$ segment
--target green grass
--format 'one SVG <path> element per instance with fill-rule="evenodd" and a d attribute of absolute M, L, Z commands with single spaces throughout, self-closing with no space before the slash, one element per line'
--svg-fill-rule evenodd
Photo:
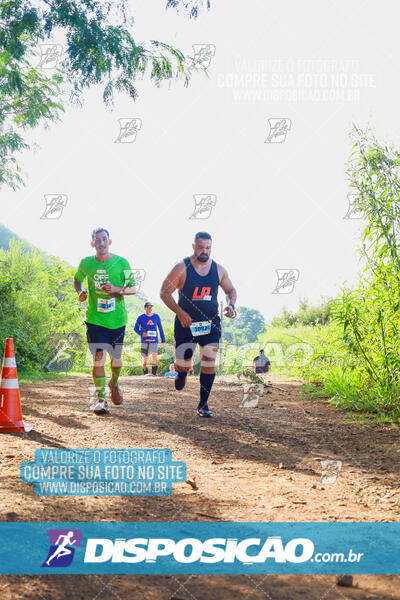
<path fill-rule="evenodd" d="M 19 383 L 35 383 L 56 380 L 63 380 L 68 379 L 72 377 L 79 377 L 86 376 L 86 373 L 76 372 L 68 372 L 64 373 L 56 372 L 41 372 L 19 372 L 18 377 Z"/>
<path fill-rule="evenodd" d="M 347 424 L 379 425 L 391 425 L 392 428 L 397 429 L 400 425 L 395 418 L 387 415 L 381 414 L 371 414 L 354 411 L 347 411 L 344 421 Z"/>
<path fill-rule="evenodd" d="M 323 386 L 318 386 L 314 384 L 302 384 L 304 385 L 300 386 L 299 390 L 302 395 L 307 396 L 313 398 L 330 398 L 330 396 L 324 388 Z"/>

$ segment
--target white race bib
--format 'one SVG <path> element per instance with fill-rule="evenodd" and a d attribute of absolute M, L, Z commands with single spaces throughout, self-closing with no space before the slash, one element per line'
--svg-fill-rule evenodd
<path fill-rule="evenodd" d="M 202 335 L 209 334 L 211 330 L 211 321 L 204 321 L 202 322 L 192 322 L 190 328 L 193 336 L 198 336 Z"/>
<path fill-rule="evenodd" d="M 148 330 L 147 332 L 147 336 L 145 337 L 155 337 L 157 336 L 157 332 L 152 330 Z"/>
<path fill-rule="evenodd" d="M 115 298 L 98 298 L 97 309 L 98 312 L 107 313 L 115 310 Z"/>

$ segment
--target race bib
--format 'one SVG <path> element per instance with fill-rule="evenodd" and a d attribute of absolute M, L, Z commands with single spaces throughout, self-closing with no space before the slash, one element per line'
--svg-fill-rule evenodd
<path fill-rule="evenodd" d="M 193 322 L 190 327 L 193 336 L 198 336 L 202 335 L 209 334 L 211 330 L 211 321 L 204 321 L 202 322 Z"/>
<path fill-rule="evenodd" d="M 157 336 L 157 332 L 153 330 L 148 330 L 147 333 L 147 337 L 155 337 Z"/>
<path fill-rule="evenodd" d="M 97 309 L 98 312 L 107 313 L 115 310 L 115 298 L 98 298 Z"/>

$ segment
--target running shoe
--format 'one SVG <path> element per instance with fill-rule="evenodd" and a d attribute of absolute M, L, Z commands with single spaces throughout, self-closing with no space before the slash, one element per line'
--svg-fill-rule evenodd
<path fill-rule="evenodd" d="M 109 411 L 107 401 L 100 398 L 97 404 L 95 405 L 93 410 L 94 414 L 99 415 L 109 414 Z"/>
<path fill-rule="evenodd" d="M 197 414 L 201 417 L 205 417 L 207 418 L 212 417 L 212 412 L 206 407 L 204 408 L 198 408 L 197 410 Z"/>
<path fill-rule="evenodd" d="M 183 372 L 178 372 L 178 374 L 175 378 L 174 381 L 176 390 L 182 390 L 184 387 L 186 382 L 187 372 L 185 371 L 181 371 Z"/>
<path fill-rule="evenodd" d="M 120 388 L 118 385 L 114 386 L 111 380 L 110 380 L 108 384 L 111 392 L 111 396 L 112 402 L 116 405 L 121 405 L 123 402 L 123 396 Z"/>

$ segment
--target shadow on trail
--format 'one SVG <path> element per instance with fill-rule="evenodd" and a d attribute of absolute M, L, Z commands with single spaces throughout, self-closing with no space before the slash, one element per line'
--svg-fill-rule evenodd
<path fill-rule="evenodd" d="M 385 427 L 343 423 L 344 414 L 335 412 L 332 408 L 320 402 L 313 407 L 314 401 L 307 400 L 311 405 L 307 411 L 297 405 L 305 401 L 301 398 L 276 400 L 267 396 L 267 405 L 263 410 L 256 409 L 247 414 L 232 401 L 230 408 L 224 408 L 215 403 L 215 418 L 207 420 L 198 419 L 191 394 L 190 405 L 185 397 L 170 410 L 167 403 L 163 402 L 155 406 L 145 401 L 125 402 L 122 414 L 114 410 L 112 414 L 113 418 L 186 439 L 191 444 L 199 447 L 212 458 L 239 458 L 262 464 L 268 463 L 274 466 L 283 463 L 284 468 L 315 476 L 314 469 L 299 467 L 304 459 L 330 458 L 339 459 L 356 468 L 374 474 L 380 471 L 397 475 L 400 470 L 400 460 L 394 460 L 390 449 L 398 445 L 398 432 Z M 277 410 L 281 401 L 286 405 L 287 410 Z M 245 438 L 256 437 L 254 441 Z"/>
<path fill-rule="evenodd" d="M 289 439 L 284 448 L 278 451 L 263 444 L 268 441 L 276 441 L 282 444 L 282 436 L 271 434 L 270 430 L 257 424 L 252 431 L 250 426 L 237 421 L 225 425 L 226 432 L 216 429 L 221 427 L 221 423 L 216 420 L 207 420 L 207 430 L 200 427 L 205 422 L 194 415 L 192 425 L 189 418 L 179 422 L 163 413 L 158 413 L 158 420 L 154 423 L 153 412 L 145 413 L 135 412 L 135 416 L 130 417 L 126 415 L 113 414 L 113 417 L 124 421 L 129 420 L 134 424 L 184 438 L 192 444 L 201 448 L 205 455 L 209 456 L 210 460 L 217 458 L 226 460 L 239 458 L 243 460 L 255 462 L 261 464 L 269 464 L 277 467 L 282 461 L 282 456 L 284 452 L 285 462 L 285 468 L 303 472 L 315 476 L 310 470 L 296 467 L 297 463 L 305 456 L 309 457 L 309 451 L 300 452 L 295 445 L 295 440 Z M 251 443 L 243 440 L 243 432 L 255 434 L 264 441 L 259 443 Z M 293 447 L 289 446 L 293 440 Z"/>
<path fill-rule="evenodd" d="M 52 415 L 51 410 L 47 409 L 45 412 L 41 412 L 38 410 L 32 407 L 32 405 L 27 403 L 27 408 L 24 415 L 28 421 L 30 416 L 36 417 L 46 421 L 51 421 L 63 427 L 68 428 L 84 429 L 88 429 L 88 426 L 80 421 L 75 417 L 69 416 Z M 63 404 L 71 409 L 71 403 L 58 403 L 61 405 Z M 75 412 L 75 407 L 73 407 Z"/>
<path fill-rule="evenodd" d="M 285 469 L 300 472 L 315 477 L 315 469 L 301 467 L 301 461 L 322 458 L 339 459 L 356 468 L 372 474 L 382 472 L 398 475 L 400 468 L 400 460 L 395 460 L 390 450 L 398 444 L 398 432 L 382 426 L 372 425 L 349 424 L 343 423 L 344 413 L 335 411 L 324 401 L 308 399 L 299 395 L 297 382 L 282 383 L 290 395 L 274 392 L 263 397 L 260 408 L 254 409 L 243 409 L 239 407 L 242 390 L 240 386 L 229 386 L 223 381 L 213 389 L 210 405 L 215 411 L 215 417 L 209 420 L 199 419 L 195 412 L 198 394 L 198 382 L 191 379 L 187 390 L 176 393 L 170 382 L 157 378 L 139 381 L 134 378 L 123 382 L 126 398 L 123 405 L 117 408 L 111 404 L 111 414 L 105 418 L 105 428 L 108 420 L 121 422 L 121 427 L 127 426 L 132 429 L 132 442 L 135 447 L 134 427 L 140 426 L 155 432 L 154 439 L 157 446 L 157 432 L 177 436 L 200 448 L 206 456 L 225 460 L 238 458 L 260 464 L 269 464 L 277 468 L 281 462 Z M 52 420 L 65 428 L 90 429 L 90 420 L 84 425 L 79 417 L 43 415 L 27 401 L 28 413 L 40 418 Z M 76 399 L 81 396 L 82 380 L 80 387 L 75 379 L 73 399 L 64 400 L 68 393 L 63 393 L 63 400 L 57 399 L 57 406 L 70 413 L 82 412 L 85 403 Z M 139 392 L 140 398 L 129 399 L 130 392 Z M 65 392 L 72 381 L 67 381 L 61 386 Z"/>
<path fill-rule="evenodd" d="M 6 434 L 19 439 L 23 438 L 24 440 L 36 442 L 41 445 L 50 447 L 64 449 L 69 448 L 63 444 L 59 443 L 58 439 L 48 435 L 40 432 L 36 430 L 31 430 L 30 432 L 20 433 L 3 433 L 1 440 Z"/>

